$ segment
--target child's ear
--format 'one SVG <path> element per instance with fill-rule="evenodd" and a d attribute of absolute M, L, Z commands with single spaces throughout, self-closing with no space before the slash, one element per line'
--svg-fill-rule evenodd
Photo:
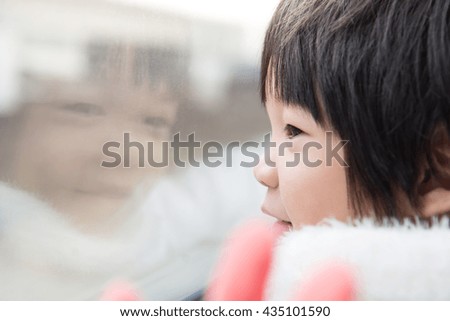
<path fill-rule="evenodd" d="M 436 215 L 450 213 L 450 139 L 448 131 L 445 126 L 438 126 L 435 131 L 432 139 L 431 146 L 432 153 L 428 159 L 432 169 L 427 169 L 419 186 L 419 193 L 422 216 L 429 217 Z"/>

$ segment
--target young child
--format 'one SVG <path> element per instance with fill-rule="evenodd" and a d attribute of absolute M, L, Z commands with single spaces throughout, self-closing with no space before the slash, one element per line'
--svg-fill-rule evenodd
<path fill-rule="evenodd" d="M 279 224 L 290 230 L 278 243 L 272 257 L 273 236 L 261 225 L 251 225 L 235 235 L 219 266 L 207 295 L 208 299 L 228 300 L 287 299 L 433 299 L 450 300 L 450 260 L 447 254 L 450 249 L 450 233 L 448 217 L 450 209 L 450 2 L 446 0 L 414 0 L 408 1 L 386 0 L 283 0 L 278 6 L 266 34 L 261 67 L 261 95 L 270 119 L 274 144 L 269 157 L 255 169 L 255 177 L 268 188 L 262 211 L 278 220 Z M 293 166 L 297 154 L 302 160 Z M 278 147 L 288 142 L 284 150 Z"/>

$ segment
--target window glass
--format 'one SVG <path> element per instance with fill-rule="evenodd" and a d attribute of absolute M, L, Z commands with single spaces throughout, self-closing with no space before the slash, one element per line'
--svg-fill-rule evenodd
<path fill-rule="evenodd" d="M 179 300 L 205 288 L 222 244 L 229 230 L 242 220 L 258 214 L 262 191 L 252 176 L 251 166 L 242 166 L 242 160 L 252 161 L 237 146 L 247 141 L 259 142 L 269 127 L 258 97 L 258 68 L 264 30 L 278 1 L 210 1 L 2 0 L 0 5 L 0 191 L 0 272 L 2 285 L 0 299 L 39 300 L 52 299 L 97 300 L 112 282 L 123 280 L 133 285 L 144 300 Z"/>

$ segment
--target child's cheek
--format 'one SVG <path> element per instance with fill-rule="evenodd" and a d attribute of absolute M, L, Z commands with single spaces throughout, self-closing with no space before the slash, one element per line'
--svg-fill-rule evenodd
<path fill-rule="evenodd" d="M 300 164 L 294 167 L 285 166 L 279 170 L 279 181 L 281 198 L 287 214 L 295 228 L 296 228 L 304 224 L 315 224 L 317 221 L 317 217 L 318 213 L 317 204 L 320 203 L 322 189 L 318 181 L 320 178 L 321 172 L 319 167 L 311 167 L 305 166 L 302 162 Z"/>
<path fill-rule="evenodd" d="M 302 160 L 294 166 L 289 166 L 289 162 L 294 159 L 294 153 L 287 154 L 279 160 L 285 163 L 282 166 L 278 165 L 280 192 L 282 201 L 288 215 L 293 224 L 294 229 L 306 224 L 316 224 L 326 217 L 346 217 L 347 213 L 346 188 L 345 173 L 344 169 L 335 164 L 329 167 L 326 163 L 325 149 L 311 148 L 307 155 L 303 155 Z"/>

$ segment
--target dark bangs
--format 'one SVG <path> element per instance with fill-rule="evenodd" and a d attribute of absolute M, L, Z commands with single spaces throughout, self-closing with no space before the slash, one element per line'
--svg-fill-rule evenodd
<path fill-rule="evenodd" d="M 265 41 L 262 57 L 260 84 L 262 102 L 265 103 L 267 99 L 267 95 L 271 95 L 275 98 L 287 104 L 299 106 L 312 114 L 314 118 L 319 124 L 323 125 L 323 116 L 319 109 L 315 93 L 317 92 L 314 86 L 314 76 L 315 72 L 314 55 L 306 30 L 302 30 L 302 35 L 300 36 L 293 34 L 294 24 L 286 22 L 294 7 L 281 3 L 278 8 L 267 31 Z"/>
<path fill-rule="evenodd" d="M 431 161 L 433 135 L 437 127 L 443 127 L 450 135 L 450 0 L 351 0 L 345 1 L 323 0 L 285 0 L 280 3 L 267 30 L 262 57 L 261 72 L 261 98 L 265 104 L 268 94 L 287 104 L 298 106 L 310 112 L 316 121 L 323 126 L 326 121 L 342 138 L 349 141 L 345 151 L 348 165 L 347 182 L 352 208 L 360 215 L 368 214 L 368 209 L 374 209 L 376 217 L 402 217 L 399 194 L 403 194 L 418 212 L 409 214 L 419 214 L 418 185 L 425 167 L 435 174 L 433 161 Z"/>

